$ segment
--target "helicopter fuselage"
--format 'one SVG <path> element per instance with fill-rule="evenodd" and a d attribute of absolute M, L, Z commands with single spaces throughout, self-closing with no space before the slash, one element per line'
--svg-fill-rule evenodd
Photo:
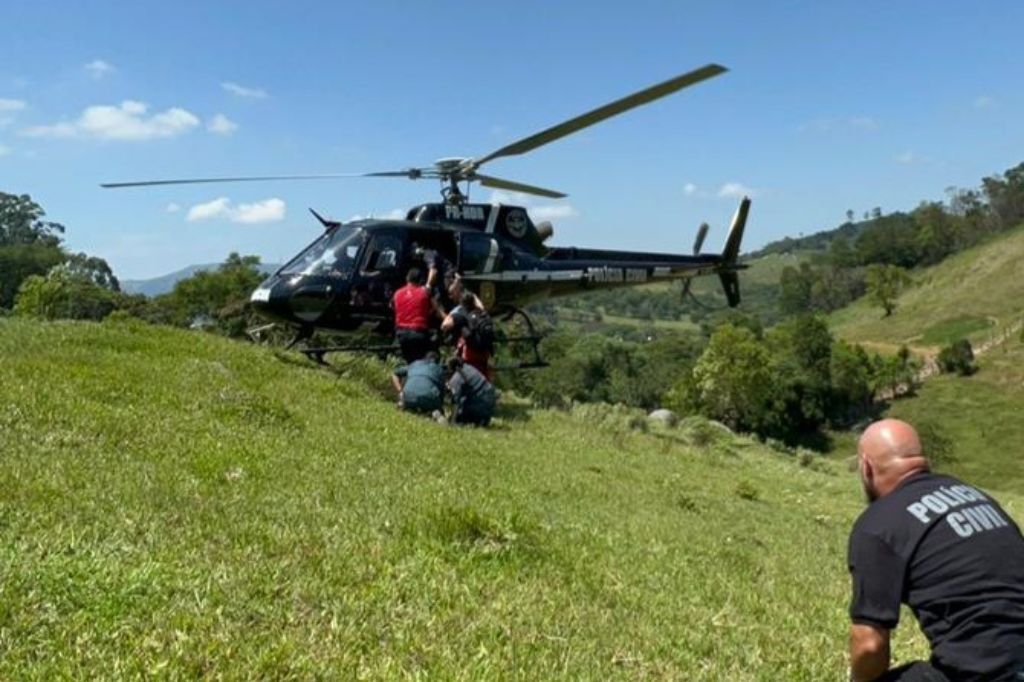
<path fill-rule="evenodd" d="M 461 204 L 426 204 L 412 208 L 404 220 L 363 220 L 329 225 L 321 236 L 262 283 L 251 295 L 252 306 L 264 316 L 304 328 L 349 331 L 370 323 L 383 333 L 390 332 L 392 295 L 404 284 L 409 268 L 424 267 L 420 255 L 425 249 L 437 252 L 449 265 L 451 274 L 458 273 L 467 287 L 479 296 L 487 309 L 495 313 L 515 310 L 539 300 L 605 288 L 642 285 L 651 282 L 730 272 L 743 267 L 719 254 L 681 255 L 544 246 L 550 228 L 538 230 L 523 207 L 465 203 Z"/>

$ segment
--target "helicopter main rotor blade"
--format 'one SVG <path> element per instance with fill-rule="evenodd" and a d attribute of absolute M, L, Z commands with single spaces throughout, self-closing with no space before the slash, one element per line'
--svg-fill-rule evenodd
<path fill-rule="evenodd" d="M 328 179 L 363 177 L 419 177 L 420 169 L 411 169 L 402 171 L 390 171 L 367 173 L 356 173 L 265 176 L 171 179 L 123 182 L 103 183 L 99 186 L 105 188 L 120 188 L 150 186 L 244 182 L 277 181 Z"/>
<path fill-rule="evenodd" d="M 561 123 L 535 134 L 517 141 L 472 161 L 474 169 L 495 158 L 522 154 L 602 121 L 690 86 L 725 72 L 726 68 L 717 64 L 710 64 L 640 91 Z"/>
<path fill-rule="evenodd" d="M 507 180 L 487 175 L 475 174 L 472 179 L 480 182 L 482 186 L 504 189 L 517 192 L 552 198 L 564 198 L 568 195 L 560 192 L 526 184 Z"/>

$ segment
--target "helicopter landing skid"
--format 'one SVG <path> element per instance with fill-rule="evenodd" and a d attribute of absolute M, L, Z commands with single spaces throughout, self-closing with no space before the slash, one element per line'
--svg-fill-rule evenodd
<path fill-rule="evenodd" d="M 373 354 L 384 360 L 388 355 L 397 353 L 400 349 L 399 344 L 357 344 L 303 348 L 298 350 L 309 359 L 320 365 L 330 365 L 325 359 L 326 354 L 345 352 L 360 352 Z"/>
<path fill-rule="evenodd" d="M 505 337 L 499 340 L 499 343 L 512 345 L 517 344 L 529 344 L 532 354 L 532 359 L 506 365 L 498 365 L 494 369 L 498 371 L 508 371 L 549 367 L 549 363 L 541 357 L 539 345 L 544 336 L 537 332 L 532 320 L 526 312 L 519 308 L 512 308 L 502 317 L 503 321 L 508 322 L 518 315 L 522 318 L 527 328 L 528 333 L 524 335 Z"/>

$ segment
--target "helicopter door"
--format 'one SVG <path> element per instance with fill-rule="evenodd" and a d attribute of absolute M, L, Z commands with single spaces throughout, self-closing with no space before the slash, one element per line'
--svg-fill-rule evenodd
<path fill-rule="evenodd" d="M 458 263 L 460 272 L 465 275 L 491 273 L 500 269 L 499 247 L 497 241 L 486 234 L 466 232 L 459 234 L 459 259 Z"/>
<path fill-rule="evenodd" d="M 369 276 L 378 275 L 386 276 L 394 273 L 398 268 L 401 262 L 402 246 L 402 241 L 397 235 L 389 233 L 378 233 L 373 236 L 363 261 L 362 273 Z"/>

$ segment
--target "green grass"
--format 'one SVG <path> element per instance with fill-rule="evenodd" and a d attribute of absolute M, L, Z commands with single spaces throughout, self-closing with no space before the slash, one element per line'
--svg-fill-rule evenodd
<path fill-rule="evenodd" d="M 783 454 L 694 421 L 674 429 L 646 428 L 630 412 L 593 407 L 565 413 L 506 408 L 491 430 L 455 429 L 397 412 L 381 395 L 383 372 L 371 363 L 352 362 L 347 373 L 314 369 L 292 357 L 206 335 L 140 325 L 42 324 L 6 319 L 0 330 L 0 679 L 281 678 L 824 680 L 843 676 L 849 582 L 844 564 L 847 532 L 863 505 L 855 476 L 839 463 Z M 927 654 L 910 616 L 897 632 L 895 653 L 902 661 Z M 1020 519 L 1024 499 L 1008 494 L 1001 500 Z"/>
<path fill-rule="evenodd" d="M 965 336 L 975 343 L 984 342 L 993 332 L 1020 323 L 1024 314 L 1024 226 L 949 258 L 938 265 L 913 273 L 914 285 L 899 297 L 895 312 L 885 319 L 880 308 L 863 299 L 831 315 L 831 326 L 837 335 L 848 340 L 895 346 L 902 344 L 931 349 Z"/>
<path fill-rule="evenodd" d="M 959 339 L 967 338 L 980 332 L 989 329 L 993 324 L 993 320 L 969 315 L 961 315 L 941 321 L 924 329 L 916 343 L 926 346 L 942 346 L 947 345 Z"/>
<path fill-rule="evenodd" d="M 970 377 L 947 375 L 930 378 L 923 386 L 916 397 L 894 401 L 888 411 L 888 415 L 908 420 L 912 423 L 928 425 L 949 441 L 952 460 L 945 465 L 948 471 L 989 487 L 1024 492 L 1024 400 L 1024 344 L 1017 335 L 979 359 L 979 371 Z"/>

